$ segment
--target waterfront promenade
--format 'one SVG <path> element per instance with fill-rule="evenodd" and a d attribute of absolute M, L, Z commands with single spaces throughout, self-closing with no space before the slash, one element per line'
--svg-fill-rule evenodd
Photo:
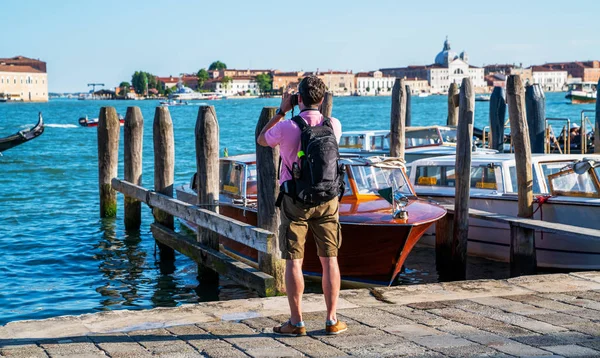
<path fill-rule="evenodd" d="M 285 297 L 260 298 L 206 303 L 140 311 L 115 311 L 34 321 L 12 322 L 0 328 L 0 356 L 15 357 L 61 357 L 65 356 L 90 357 L 139 357 L 154 356 L 187 357 L 204 356 L 217 357 L 310 356 L 406 356 L 439 357 L 488 356 L 498 357 L 530 356 L 600 357 L 600 272 L 527 276 L 505 280 L 482 280 L 370 289 L 346 290 L 341 292 L 339 316 L 349 322 L 349 331 L 339 336 L 324 335 L 324 304 L 322 295 L 306 295 L 304 308 L 308 337 L 283 337 L 271 335 L 271 327 L 286 320 L 288 308 Z"/>

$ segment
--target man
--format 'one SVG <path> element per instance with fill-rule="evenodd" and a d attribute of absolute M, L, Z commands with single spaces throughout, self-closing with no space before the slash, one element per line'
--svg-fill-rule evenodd
<path fill-rule="evenodd" d="M 272 328 L 275 334 L 297 336 L 306 334 L 301 305 L 304 283 L 302 268 L 306 235 L 310 227 L 317 245 L 317 252 L 323 269 L 322 284 L 327 308 L 326 327 L 326 334 L 338 334 L 347 330 L 347 325 L 337 319 L 336 310 L 340 287 L 340 274 L 337 259 L 338 250 L 341 244 L 341 238 L 338 209 L 339 201 L 337 197 L 315 206 L 304 204 L 289 195 L 284 195 L 281 204 L 283 233 L 285 232 L 285 246 L 282 250 L 286 263 L 285 284 L 291 315 L 290 320 L 280 326 Z M 285 93 L 277 113 L 264 127 L 257 140 L 259 145 L 275 147 L 279 144 L 282 161 L 280 172 L 280 185 L 293 180 L 293 169 L 297 169 L 300 164 L 301 148 L 301 129 L 294 120 L 285 120 L 285 114 L 293 109 L 292 95 Z M 297 99 L 301 120 L 311 127 L 323 126 L 326 120 L 318 108 L 322 104 L 327 87 L 317 76 L 307 76 L 299 83 Z M 340 122 L 334 118 L 330 118 L 329 122 L 338 143 L 342 132 Z"/>

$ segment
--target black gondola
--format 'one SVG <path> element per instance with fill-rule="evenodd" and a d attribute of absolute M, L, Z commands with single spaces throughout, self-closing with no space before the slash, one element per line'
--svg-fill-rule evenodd
<path fill-rule="evenodd" d="M 31 140 L 41 135 L 44 131 L 44 126 L 42 114 L 40 111 L 38 122 L 36 125 L 29 129 L 20 131 L 14 134 L 0 139 L 0 153 Z"/>

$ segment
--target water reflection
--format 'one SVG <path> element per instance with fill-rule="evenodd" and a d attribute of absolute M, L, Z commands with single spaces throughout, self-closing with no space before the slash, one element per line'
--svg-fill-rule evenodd
<path fill-rule="evenodd" d="M 117 234 L 115 219 L 101 219 L 100 226 L 102 237 L 95 248 L 97 253 L 93 256 L 99 263 L 98 268 L 105 280 L 96 290 L 103 298 L 100 302 L 102 306 L 98 309 L 105 309 L 112 306 L 134 307 L 140 298 L 139 285 L 147 283 L 143 276 L 146 260 L 146 252 L 140 248 L 141 237 L 139 232 L 130 232 L 123 234 L 121 240 Z"/>

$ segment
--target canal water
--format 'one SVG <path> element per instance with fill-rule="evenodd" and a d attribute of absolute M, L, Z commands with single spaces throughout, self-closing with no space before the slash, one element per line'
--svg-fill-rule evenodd
<path fill-rule="evenodd" d="M 141 309 L 176 306 L 185 303 L 251 297 L 256 295 L 225 279 L 215 286 L 204 286 L 196 280 L 195 263 L 183 256 L 177 255 L 175 265 L 160 265 L 149 227 L 152 217 L 150 210 L 144 206 L 142 230 L 138 233 L 126 233 L 122 221 L 122 196 L 119 194 L 119 213 L 116 219 L 99 219 L 98 210 L 97 155 L 96 129 L 79 127 L 77 120 L 81 116 L 97 117 L 101 106 L 113 106 L 124 116 L 127 106 L 140 106 L 145 120 L 143 186 L 152 187 L 153 174 L 152 121 L 158 101 L 82 101 L 61 99 L 43 103 L 0 103 L 0 138 L 36 124 L 38 112 L 42 112 L 46 125 L 45 133 L 35 140 L 7 151 L 0 158 L 0 325 L 15 320 L 34 319 L 118 309 Z M 254 151 L 254 128 L 263 106 L 278 106 L 278 99 L 230 99 L 202 102 L 215 106 L 220 126 L 220 149 L 227 147 L 230 155 Z M 343 97 L 334 99 L 333 115 L 342 121 L 344 130 L 389 129 L 390 97 Z M 190 106 L 170 107 L 175 136 L 175 183 L 188 182 L 195 169 L 194 130 L 199 103 Z M 411 255 L 398 284 L 413 284 L 437 281 L 432 248 L 417 248 Z M 445 95 L 412 99 L 412 125 L 445 124 L 447 110 Z M 564 93 L 549 93 L 547 97 L 547 116 L 578 119 L 582 109 L 594 109 L 593 105 L 569 105 L 564 98 Z M 468 278 L 499 278 L 508 276 L 507 265 L 479 259 L 470 260 Z M 476 102 L 475 125 L 482 128 L 488 121 L 488 102 Z M 123 176 L 121 153 L 119 177 Z M 318 291 L 319 287 L 311 286 L 310 290 Z"/>

